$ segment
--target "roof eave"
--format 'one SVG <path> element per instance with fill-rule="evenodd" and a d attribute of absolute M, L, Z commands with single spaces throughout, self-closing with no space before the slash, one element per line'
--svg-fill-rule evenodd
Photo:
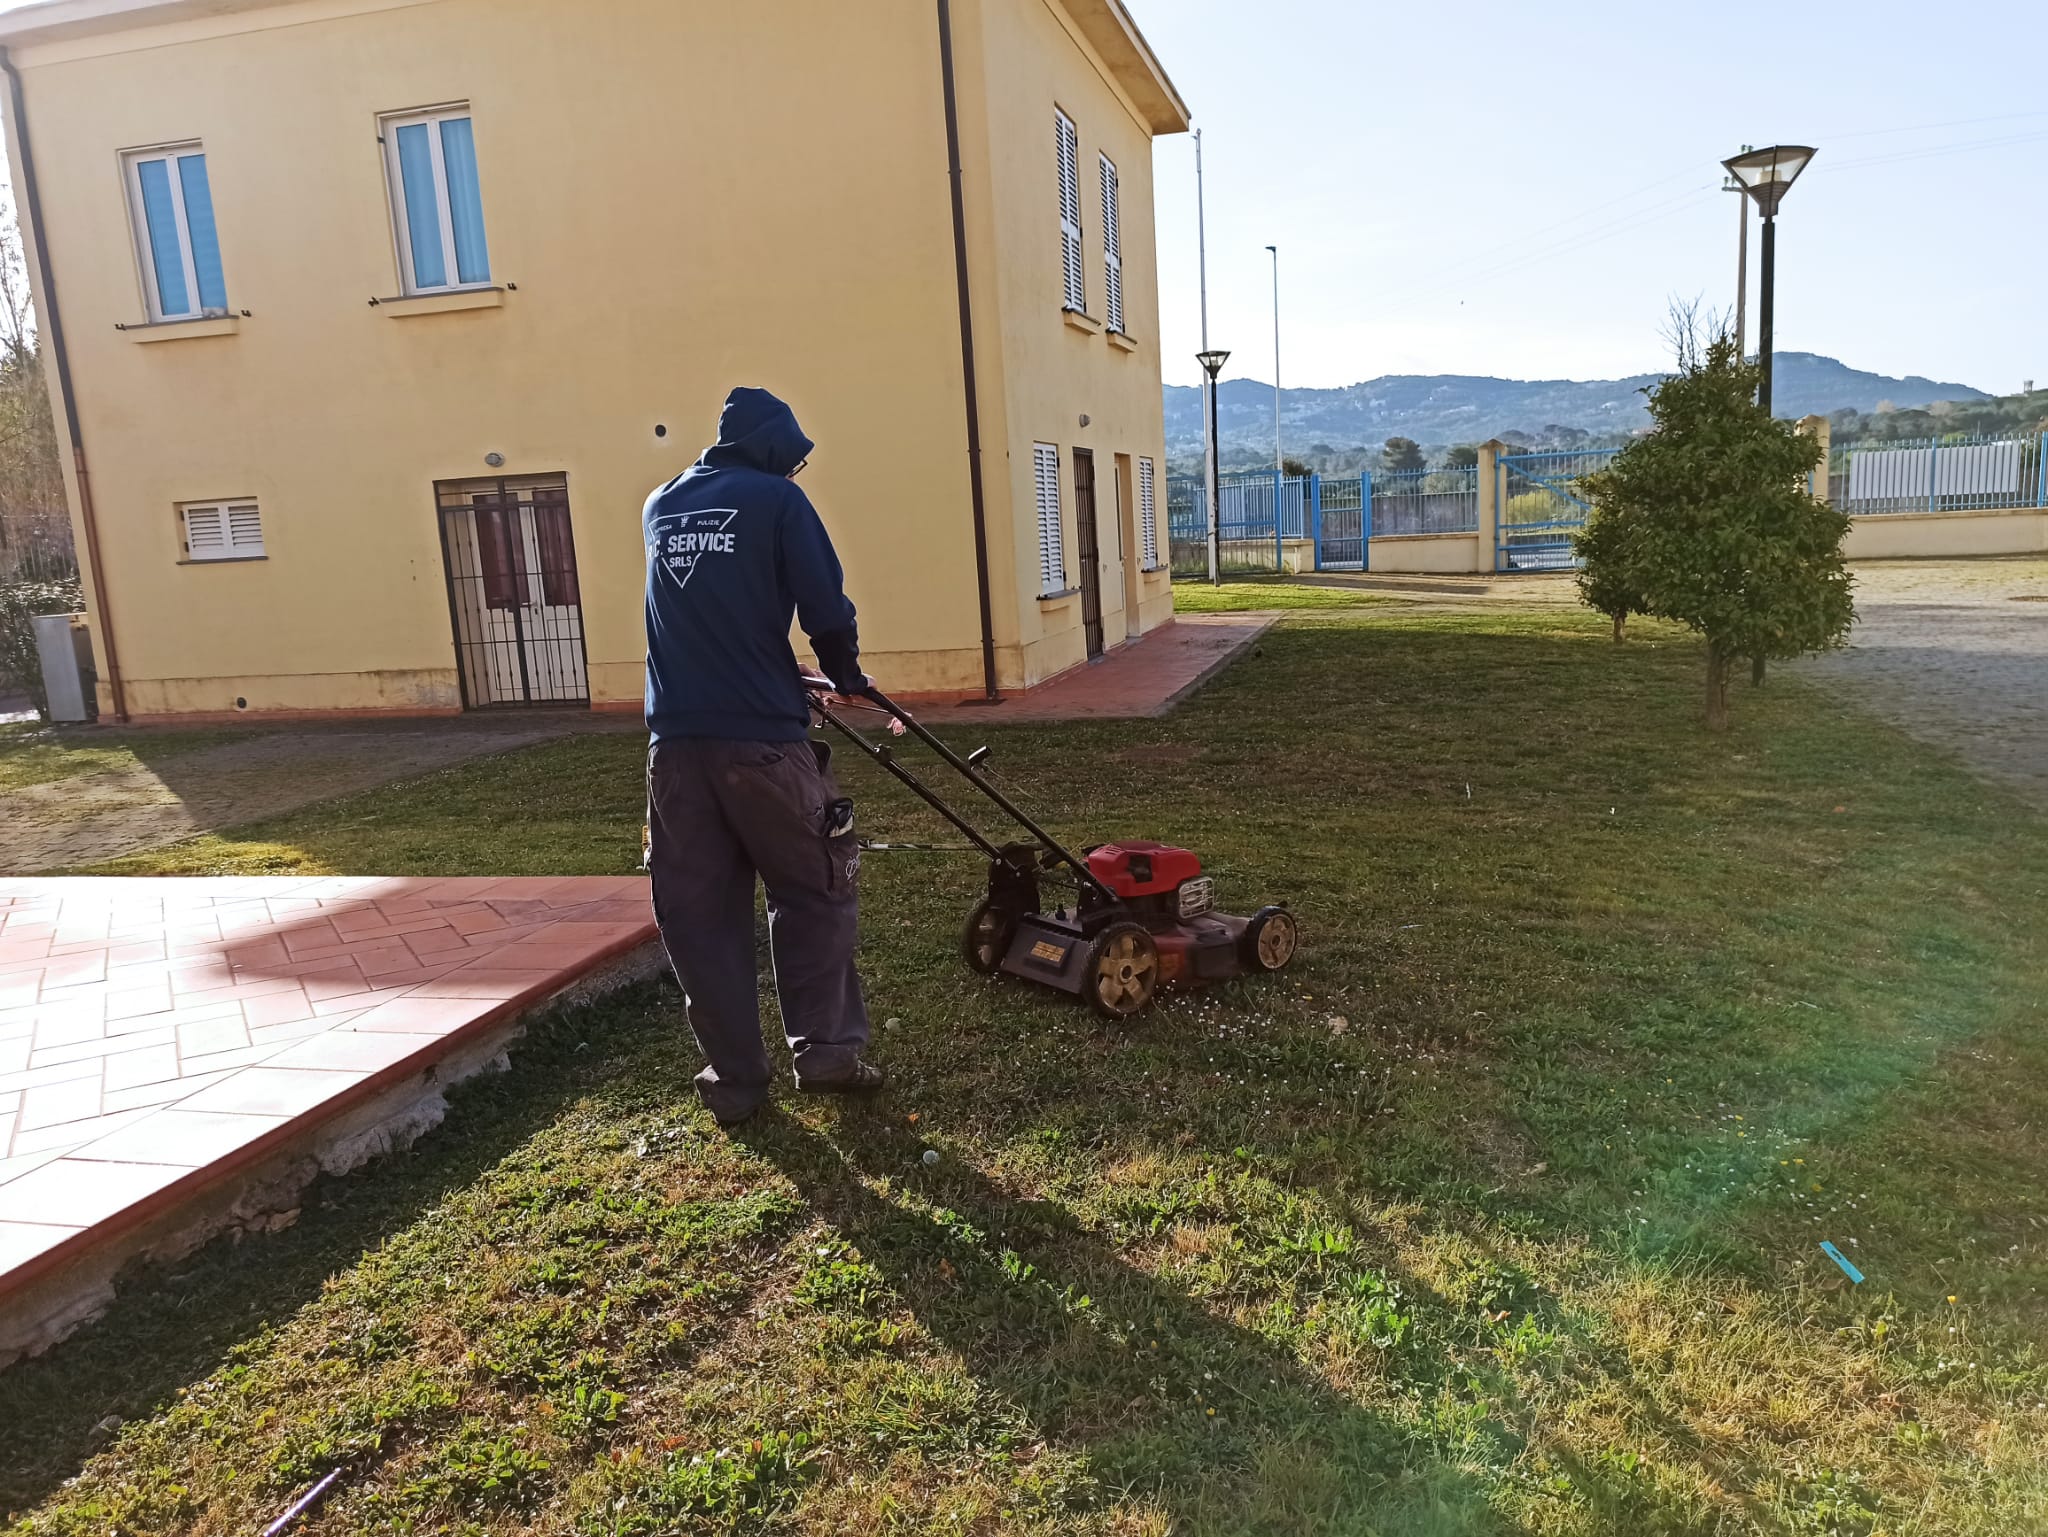
<path fill-rule="evenodd" d="M 1190 111 L 1121 0 L 1059 0 L 1078 29 L 1108 65 L 1111 75 L 1133 101 L 1154 136 L 1187 132 L 1191 125 Z"/>
<path fill-rule="evenodd" d="M 234 14 L 284 4 L 287 0 L 40 0 L 0 15 L 0 45 L 16 46 L 63 41 L 199 17 Z"/>

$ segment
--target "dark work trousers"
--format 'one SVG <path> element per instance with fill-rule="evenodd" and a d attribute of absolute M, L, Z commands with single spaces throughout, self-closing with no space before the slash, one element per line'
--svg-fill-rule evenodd
<path fill-rule="evenodd" d="M 849 1072 L 870 1036 L 856 968 L 858 851 L 850 811 L 829 768 L 830 750 L 824 743 L 691 739 L 657 743 L 650 748 L 648 786 L 653 901 L 660 934 L 686 996 L 687 1018 L 708 1065 L 697 1077 L 699 1093 L 713 1113 L 725 1119 L 746 1113 L 767 1097 L 771 1073 L 759 1019 L 755 940 L 755 882 L 765 883 L 775 986 L 799 1085 L 830 1081 Z"/>

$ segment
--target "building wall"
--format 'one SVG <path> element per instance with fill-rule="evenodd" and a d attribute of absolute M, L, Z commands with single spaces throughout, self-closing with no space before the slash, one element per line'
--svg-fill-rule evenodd
<path fill-rule="evenodd" d="M 131 712 L 454 707 L 460 702 L 432 483 L 487 474 L 486 453 L 504 454 L 503 474 L 567 473 L 595 700 L 637 701 L 642 669 L 640 507 L 648 489 L 682 470 L 709 437 L 726 387 L 761 383 L 786 396 L 819 446 L 804 480 L 840 547 L 875 675 L 904 690 L 973 689 L 981 675 L 944 123 L 931 7 L 779 0 L 771 41 L 755 9 L 634 0 L 309 0 L 300 4 L 18 50 L 98 510 L 104 566 Z M 1027 432 L 1054 434 L 1071 398 L 1096 415 L 1095 441 L 1162 454 L 1151 274 L 1149 144 L 1135 122 L 1092 107 L 1083 121 L 1124 165 L 1129 307 L 1142 350 L 1128 357 L 1059 328 L 1056 244 L 1037 217 L 1014 222 L 1046 240 L 1045 338 L 1018 336 L 1002 366 L 1031 373 L 1011 394 Z M 494 282 L 517 286 L 492 307 L 406 313 L 368 302 L 399 291 L 378 114 L 461 99 L 471 104 Z M 117 161 L 121 149 L 191 139 L 205 147 L 231 306 L 250 313 L 210 335 L 141 342 L 145 299 Z M 1034 97 L 999 71 L 997 132 L 1030 131 L 998 159 L 997 191 L 1050 207 L 1052 91 L 1101 90 L 1072 44 L 1058 82 L 1057 24 L 1040 0 L 988 0 L 1007 43 L 1025 40 Z M 260 499 L 269 558 L 244 564 L 182 564 L 176 503 L 229 496 Z M 1039 645 L 1036 613 L 998 605 L 1009 682 L 1043 675 L 1077 648 Z M 990 440 L 991 488 L 1005 484 L 1002 432 Z M 994 496 L 991 529 L 1007 549 L 1007 499 Z M 1147 612 L 1170 603 L 1161 577 Z"/>
<path fill-rule="evenodd" d="M 1107 646 L 1167 621 L 1173 605 L 1168 571 L 1141 573 L 1135 507 L 1120 515 L 1118 455 L 1127 458 L 1134 501 L 1138 457 L 1154 459 L 1160 561 L 1166 562 L 1166 496 L 1151 133 L 1104 63 L 1054 0 L 982 0 L 972 8 L 990 195 L 978 201 L 992 226 L 978 230 L 978 243 L 994 246 L 996 287 L 994 354 L 981 368 L 986 419 L 998 422 L 987 467 L 994 528 L 1006 532 L 1008 546 L 991 566 L 1005 606 L 1014 606 L 1019 655 L 1002 657 L 1005 687 L 1039 682 L 1085 659 L 1080 597 L 1041 602 L 1032 446 L 1041 441 L 1059 446 L 1068 582 L 1078 580 L 1073 449 L 1094 451 L 1103 623 Z M 1088 315 L 1102 320 L 1104 291 L 1099 154 L 1117 165 L 1121 207 L 1123 300 L 1128 349 L 1098 329 L 1077 329 L 1064 315 L 1054 110 L 1064 110 L 1078 128 L 1083 263 Z"/>

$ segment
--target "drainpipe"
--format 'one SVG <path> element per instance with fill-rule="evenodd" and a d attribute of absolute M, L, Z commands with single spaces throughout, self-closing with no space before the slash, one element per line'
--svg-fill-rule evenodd
<path fill-rule="evenodd" d="M 104 575 L 88 466 L 59 311 L 27 121 L 24 85 L 8 48 L 0 44 L 0 70 L 9 82 L 13 134 L 18 147 L 22 181 L 21 193 L 34 245 L 42 295 L 38 318 L 54 364 L 70 442 L 89 572 L 99 612 L 100 633 L 116 720 L 124 723 L 129 719 Z"/>
<path fill-rule="evenodd" d="M 969 276 L 969 267 L 949 0 L 936 0 L 951 193 L 951 205 L 964 381 L 964 394 L 984 678 L 984 697 L 991 702 L 998 699 L 988 552 L 987 524 Z"/>

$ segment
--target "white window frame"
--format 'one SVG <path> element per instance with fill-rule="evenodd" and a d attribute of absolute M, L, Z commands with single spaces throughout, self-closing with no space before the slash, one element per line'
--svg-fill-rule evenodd
<path fill-rule="evenodd" d="M 1104 153 L 1099 152 L 1099 170 L 1104 228 L 1103 235 L 1105 290 L 1105 325 L 1107 330 L 1121 334 L 1125 332 L 1120 243 L 1120 194 L 1118 173 L 1114 162 Z"/>
<path fill-rule="evenodd" d="M 178 504 L 181 534 L 187 563 L 208 563 L 267 559 L 259 504 L 256 498 L 241 497 Z"/>
<path fill-rule="evenodd" d="M 401 289 L 406 296 L 491 289 L 497 285 L 490 275 L 477 282 L 460 282 L 454 235 L 454 222 L 439 125 L 446 119 L 471 119 L 474 134 L 474 114 L 468 102 L 382 115 L 379 119 L 379 136 L 383 149 Z M 450 280 L 438 285 L 421 285 L 415 278 L 408 212 L 398 144 L 398 130 L 412 126 L 429 127 L 428 140 L 437 206 L 444 272 Z M 485 226 L 488 241 L 489 218 L 486 211 Z M 479 196 L 481 200 L 481 170 L 479 166 Z"/>
<path fill-rule="evenodd" d="M 1041 597 L 1063 593 L 1067 589 L 1064 549 L 1064 518 L 1060 479 L 1060 450 L 1055 444 L 1035 443 L 1033 451 L 1034 487 L 1038 532 Z"/>
<path fill-rule="evenodd" d="M 1058 173 L 1063 277 L 1063 309 L 1085 315 L 1086 311 L 1078 162 L 1078 132 L 1074 121 L 1056 107 L 1056 148 Z"/>
<path fill-rule="evenodd" d="M 1140 532 L 1143 572 L 1156 571 L 1160 567 L 1157 524 L 1155 463 L 1152 458 L 1141 456 L 1138 461 Z"/>
<path fill-rule="evenodd" d="M 123 178 L 129 204 L 136 254 L 145 294 L 148 317 L 152 323 L 178 322 L 230 315 L 230 308 L 207 309 L 201 303 L 197 268 L 193 253 L 178 157 L 192 153 L 205 154 L 204 143 L 193 139 L 121 152 Z M 181 314 L 166 314 L 159 289 L 154 250 L 142 193 L 140 166 L 161 159 L 169 164 L 171 197 L 189 305 Z"/>

